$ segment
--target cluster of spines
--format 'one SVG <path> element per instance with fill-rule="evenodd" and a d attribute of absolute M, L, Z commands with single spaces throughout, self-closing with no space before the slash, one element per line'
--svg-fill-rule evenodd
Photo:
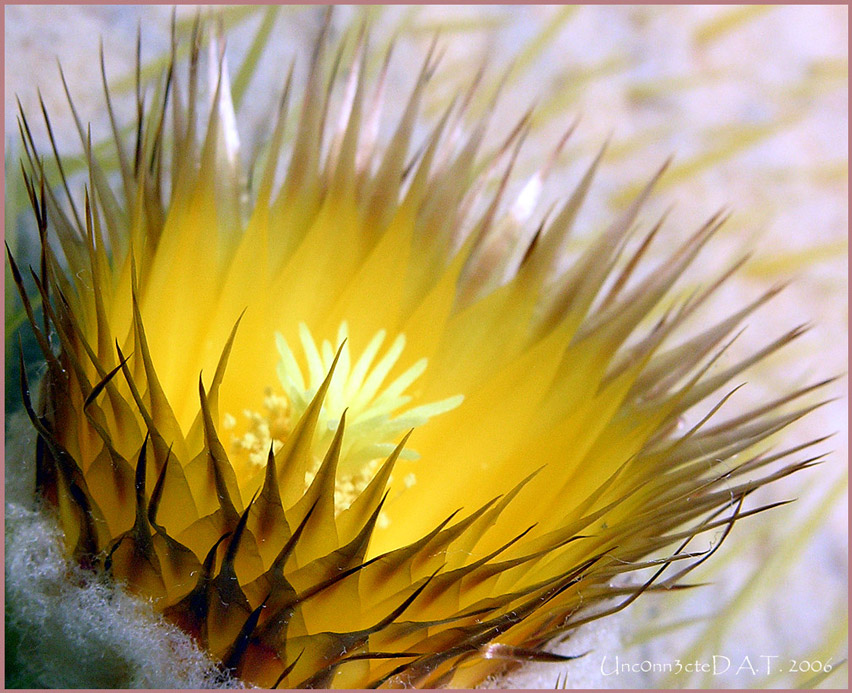
<path fill-rule="evenodd" d="M 38 432 L 37 483 L 39 492 L 57 507 L 76 559 L 104 567 L 142 593 L 159 597 L 167 616 L 195 636 L 235 675 L 268 677 L 270 659 L 278 662 L 278 673 L 266 685 L 332 686 L 336 672 L 372 663 L 365 685 L 437 685 L 451 681 L 471 659 L 505 662 L 560 659 L 537 649 L 550 638 L 625 606 L 653 584 L 671 562 L 701 557 L 684 551 L 691 537 L 765 508 L 742 512 L 742 499 L 757 487 L 815 463 L 815 458 L 792 464 L 758 479 L 737 480 L 820 441 L 773 454 L 756 455 L 723 472 L 713 460 L 729 460 L 814 408 L 775 414 L 778 409 L 815 388 L 806 388 L 717 427 L 704 425 L 726 398 L 685 435 L 670 435 L 678 416 L 722 387 L 738 373 L 802 333 L 798 327 L 750 358 L 711 376 L 707 372 L 725 348 L 699 364 L 746 317 L 777 289 L 678 347 L 657 355 L 656 349 L 741 263 L 732 266 L 708 289 L 666 314 L 648 335 L 602 368 L 603 386 L 630 370 L 637 374 L 616 417 L 648 423 L 656 432 L 638 455 L 624 463 L 582 503 L 576 517 L 562 529 L 524 544 L 529 527 L 498 549 L 467 565 L 442 564 L 441 556 L 457 541 L 470 551 L 523 486 L 455 522 L 455 513 L 419 541 L 365 561 L 391 469 L 405 439 L 347 515 L 334 521 L 333 482 L 344 426 L 343 420 L 314 481 L 304 493 L 297 472 L 305 463 L 324 390 L 319 392 L 279 456 L 271 455 L 253 500 L 242 509 L 236 480 L 214 425 L 217 399 L 234 332 L 208 389 L 199 381 L 199 416 L 191 434 L 203 443 L 201 454 L 187 461 L 172 446 L 187 448 L 155 373 L 134 294 L 133 352 L 126 355 L 99 330 L 92 345 L 72 306 L 81 300 L 47 239 L 48 215 L 70 266 L 91 268 L 96 317 L 102 318 L 98 286 L 108 267 L 107 245 L 115 258 L 135 247 L 141 264 L 154 250 L 166 213 L 162 201 L 162 143 L 173 70 L 171 66 L 149 121 L 137 88 L 138 124 L 133 165 L 126 157 L 106 92 L 128 206 L 146 222 L 126 240 L 118 230 L 124 215 L 93 155 L 90 137 L 73 111 L 88 158 L 91 188 L 101 207 L 87 195 L 83 223 L 59 165 L 73 220 L 67 216 L 49 185 L 25 118 L 20 122 L 30 168 L 23 171 L 37 220 L 42 248 L 40 272 L 32 273 L 45 317 L 40 326 L 13 257 L 9 262 L 47 365 L 41 412 L 35 406 L 22 368 L 23 403 Z M 616 266 L 637 215 L 661 171 L 617 221 L 582 254 L 554 288 L 545 286 L 600 160 L 601 151 L 566 204 L 529 241 L 495 265 L 491 248 L 514 224 L 496 222 L 511 167 L 459 253 L 459 306 L 469 305 L 508 280 L 529 299 L 506 306 L 509 320 L 533 327 L 518 336 L 517 349 L 558 329 L 572 335 L 574 348 L 603 347 L 614 354 L 662 298 L 722 221 L 715 217 L 686 242 L 663 267 L 622 298 L 629 277 L 659 228 L 655 226 L 601 299 L 600 292 Z M 360 56 L 353 67 L 350 116 L 323 169 L 319 159 L 328 98 L 321 86 L 316 56 L 282 200 L 324 184 L 331 190 L 354 183 L 346 174 L 355 175 L 376 229 L 398 200 L 386 196 L 399 169 L 412 174 L 411 190 L 423 190 L 452 108 L 447 110 L 424 147 L 418 167 L 404 161 L 421 93 L 435 62 L 431 52 L 385 158 L 374 175 L 357 165 L 363 69 Z M 363 597 L 381 581 L 397 585 L 366 629 L 294 635 L 301 607 L 335 590 Z M 156 519 L 165 492 L 196 506 L 184 469 L 189 463 L 203 469 L 215 510 L 198 513 L 203 557 L 171 535 Z M 453 172 L 420 222 L 443 218 L 431 250 L 453 247 L 452 220 L 442 210 L 473 206 L 471 192 L 457 180 L 470 181 L 485 125 L 480 123 L 447 170 Z M 200 34 L 193 31 L 188 114 L 175 103 L 172 201 L 194 175 L 196 80 Z M 404 620 L 460 590 L 508 575 L 515 584 L 526 570 L 549 576 L 457 610 L 445 603 L 443 618 Z M 274 554 L 270 567 L 248 584 L 240 584 L 235 565 L 240 552 Z M 127 500 L 118 523 L 131 528 L 113 535 L 95 497 L 99 492 Z M 134 429 L 139 452 L 132 464 L 113 443 L 107 420 Z M 620 573 L 659 566 L 647 582 L 614 590 L 609 581 Z M 631 519 L 587 535 L 582 533 L 617 506 Z M 488 160 L 491 167 L 524 136 L 526 117 Z M 215 157 L 219 122 L 214 109 L 201 159 Z M 274 164 L 262 180 L 258 195 L 263 205 L 271 199 Z M 271 161 L 280 155 L 284 118 L 274 130 Z M 275 527 L 281 547 L 262 548 L 264 531 Z M 566 547 L 582 541 L 586 559 L 571 562 Z M 681 548 L 662 559 L 646 559 L 679 541 Z M 120 375 L 132 395 L 132 406 L 115 385 Z M 619 593 L 628 595 L 618 605 L 595 608 Z M 678 586 L 686 568 L 657 586 Z M 78 421 L 79 431 L 58 432 L 65 421 Z M 77 460 L 99 446 L 87 469 Z M 51 333 L 60 339 L 60 356 L 52 352 Z M 237 205 L 239 185 L 226 185 Z M 322 556 L 303 566 L 298 555 Z M 169 585 L 182 585 L 181 594 L 169 594 Z M 525 551 L 501 559 L 514 546 Z M 87 481 L 98 475 L 98 493 Z"/>

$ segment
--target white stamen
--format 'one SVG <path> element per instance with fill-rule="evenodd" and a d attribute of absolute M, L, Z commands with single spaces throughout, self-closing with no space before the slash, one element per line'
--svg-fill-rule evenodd
<path fill-rule="evenodd" d="M 374 364 L 387 335 L 385 330 L 377 331 L 352 368 L 348 326 L 344 321 L 337 330 L 340 357 L 321 409 L 314 442 L 314 467 L 306 473 L 306 485 L 312 481 L 342 417 L 344 410 L 348 411 L 334 502 L 339 512 L 345 509 L 367 486 L 382 463 L 395 449 L 401 436 L 412 427 L 425 425 L 429 419 L 458 407 L 464 398 L 460 395 L 405 409 L 414 398 L 404 392 L 427 370 L 428 360 L 422 357 L 383 388 L 389 374 L 400 360 L 406 341 L 404 335 L 398 335 L 382 357 Z M 265 465 L 270 445 L 277 449 L 304 413 L 330 370 L 336 351 L 327 339 L 319 346 L 307 326 L 303 322 L 298 329 L 307 375 L 286 339 L 280 334 L 275 335 L 276 347 L 281 359 L 277 365 L 277 374 L 285 396 L 277 395 L 269 388 L 263 400 L 264 414 L 248 410 L 243 412 L 249 423 L 248 430 L 240 437 L 234 436 L 232 445 L 235 452 L 248 452 L 251 463 Z M 420 457 L 414 450 L 401 450 L 401 459 L 415 460 Z M 408 488 L 416 482 L 415 474 L 408 474 L 403 483 Z M 234 428 L 233 416 L 225 414 L 225 428 Z"/>

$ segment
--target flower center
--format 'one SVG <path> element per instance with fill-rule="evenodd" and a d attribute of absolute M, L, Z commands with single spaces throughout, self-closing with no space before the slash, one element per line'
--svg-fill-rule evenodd
<path fill-rule="evenodd" d="M 421 358 L 386 386 L 385 381 L 402 354 L 406 341 L 404 335 L 399 334 L 376 362 L 387 336 L 385 329 L 376 333 L 356 361 L 350 353 L 347 322 L 343 322 L 338 329 L 337 343 L 343 345 L 337 365 L 321 408 L 313 445 L 314 466 L 306 474 L 305 487 L 312 481 L 346 409 L 347 417 L 336 482 L 335 505 L 337 512 L 344 511 L 367 486 L 382 463 L 393 451 L 404 433 L 412 428 L 424 425 L 429 419 L 458 407 L 464 399 L 460 394 L 438 401 L 407 408 L 414 398 L 407 390 L 426 370 L 429 360 Z M 296 354 L 284 337 L 276 332 L 276 345 L 280 356 L 277 371 L 281 392 L 269 387 L 264 391 L 263 412 L 244 410 L 248 428 L 243 435 L 232 435 L 232 451 L 237 454 L 246 454 L 253 465 L 265 465 L 270 445 L 276 453 L 282 446 L 316 394 L 331 368 L 336 353 L 328 339 L 318 344 L 305 323 L 299 324 L 299 338 L 307 366 L 306 375 L 297 361 Z M 225 429 L 235 429 L 238 423 L 233 415 L 224 414 Z M 403 459 L 414 460 L 420 458 L 415 450 L 404 449 L 399 456 Z M 416 474 L 408 473 L 402 482 L 407 488 L 416 483 Z"/>

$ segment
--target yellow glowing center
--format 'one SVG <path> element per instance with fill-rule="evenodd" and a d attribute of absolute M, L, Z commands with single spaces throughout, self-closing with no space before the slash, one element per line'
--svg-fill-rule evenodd
<path fill-rule="evenodd" d="M 387 335 L 384 329 L 375 334 L 357 360 L 353 361 L 349 347 L 347 322 L 343 322 L 338 329 L 337 342 L 342 345 L 340 356 L 321 409 L 313 446 L 315 466 L 305 474 L 305 487 L 311 483 L 345 411 L 347 418 L 336 483 L 335 505 L 338 512 L 344 510 L 365 489 L 384 460 L 395 448 L 403 434 L 413 428 L 424 425 L 429 419 L 458 407 L 464 399 L 462 395 L 405 409 L 414 397 L 405 391 L 426 371 L 428 360 L 423 357 L 385 386 L 385 380 L 399 360 L 405 345 L 405 335 L 399 334 L 376 363 L 377 358 Z M 244 410 L 243 414 L 247 421 L 247 430 L 241 435 L 232 435 L 232 449 L 235 454 L 245 454 L 253 465 L 265 465 L 270 446 L 277 453 L 305 411 L 331 369 L 336 351 L 327 339 L 318 345 L 306 324 L 299 324 L 299 336 L 308 372 L 304 374 L 293 350 L 281 334 L 276 333 L 276 344 L 280 357 L 276 372 L 283 395 L 268 387 L 264 392 L 263 411 Z M 233 415 L 225 413 L 224 427 L 235 430 L 238 422 Z M 416 451 L 407 449 L 400 454 L 402 459 L 417 460 L 419 456 Z M 408 473 L 402 483 L 408 488 L 416 483 L 416 474 Z"/>

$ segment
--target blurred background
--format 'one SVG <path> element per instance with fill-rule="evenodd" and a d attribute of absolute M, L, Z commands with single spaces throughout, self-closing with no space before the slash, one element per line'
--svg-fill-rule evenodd
<path fill-rule="evenodd" d="M 755 315 L 719 367 L 737 360 L 803 322 L 813 326 L 803 337 L 740 379 L 748 381 L 721 413 L 737 411 L 827 377 L 841 376 L 810 400 L 834 399 L 776 438 L 778 449 L 835 432 L 816 452 L 830 452 L 824 464 L 762 490 L 751 506 L 794 497 L 798 502 L 738 523 L 725 547 L 689 579 L 712 585 L 671 594 L 648 594 L 617 617 L 579 633 L 560 648 L 564 653 L 592 652 L 567 666 L 535 665 L 508 680 L 509 685 L 541 687 L 846 687 L 848 544 L 847 519 L 848 218 L 848 8 L 841 6 L 378 7 L 337 9 L 331 28 L 337 35 L 367 15 L 372 23 L 370 72 L 377 74 L 386 48 L 396 36 L 381 132 L 389 132 L 436 33 L 444 56 L 429 87 L 424 112 L 435 119 L 485 64 L 483 83 L 471 106 L 471 122 L 489 113 L 489 141 L 494 147 L 534 104 L 532 127 L 515 170 L 516 189 L 539 168 L 575 118 L 580 120 L 544 190 L 541 211 L 572 189 L 606 138 L 611 142 L 579 223 L 574 247 L 582 247 L 584 235 L 600 231 L 670 154 L 675 158 L 642 216 L 646 229 L 671 206 L 664 230 L 650 250 L 661 257 L 722 207 L 734 212 L 681 289 L 688 292 L 746 250 L 754 257 L 704 312 L 728 314 L 777 282 L 793 280 L 781 295 Z M 107 73 L 120 123 L 132 124 L 137 28 L 141 25 L 142 79 L 157 78 L 167 60 L 172 9 L 160 6 L 32 6 L 5 6 L 6 238 L 20 260 L 36 252 L 18 168 L 17 97 L 45 154 L 51 146 L 40 118 L 39 89 L 69 174 L 82 169 L 81 149 L 55 64 L 59 57 L 82 121 L 92 123 L 93 140 L 108 161 L 109 124 L 103 106 L 98 44 L 103 39 Z M 269 116 L 293 56 L 301 80 L 323 15 L 322 7 L 244 7 L 218 8 L 227 36 L 227 52 L 244 158 L 247 166 L 272 127 Z M 15 407 L 17 374 L 9 350 L 24 316 L 6 274 L 6 409 Z M 197 9 L 181 5 L 175 12 L 178 32 L 188 33 Z M 675 662 L 714 663 L 716 672 L 677 672 Z M 612 675 L 615 657 L 637 670 Z M 489 99 L 503 87 L 494 109 Z"/>

